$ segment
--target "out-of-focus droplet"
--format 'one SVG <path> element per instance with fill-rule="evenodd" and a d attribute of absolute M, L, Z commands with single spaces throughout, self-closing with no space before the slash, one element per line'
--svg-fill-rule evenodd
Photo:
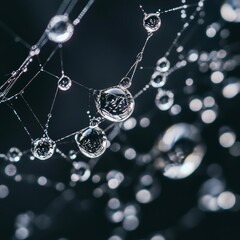
<path fill-rule="evenodd" d="M 165 131 L 162 136 L 161 135 L 151 152 L 153 157 L 155 160 L 155 168 L 162 170 L 164 176 L 173 179 L 179 179 L 187 177 L 191 174 L 197 169 L 201 162 L 205 154 L 205 148 L 202 142 L 199 129 L 192 125 L 185 123 L 181 123 L 174 125 Z"/>
<path fill-rule="evenodd" d="M 73 168 L 71 176 L 71 180 L 74 182 L 83 182 L 88 180 L 91 174 L 90 168 L 88 164 L 80 161 L 81 162 L 76 162 L 73 164 L 74 168 Z"/>
<path fill-rule="evenodd" d="M 18 148 L 14 147 L 10 148 L 7 154 L 8 160 L 12 162 L 16 162 L 20 161 L 21 157 L 22 157 L 22 153 Z"/>
<path fill-rule="evenodd" d="M 226 0 L 223 4 L 220 11 L 222 18 L 226 21 L 231 22 L 235 22 L 239 23 L 240 21 L 240 1 L 238 0 Z"/>
<path fill-rule="evenodd" d="M 169 110 L 172 106 L 174 102 L 174 95 L 171 91 L 167 91 L 160 89 L 159 88 L 158 94 L 157 94 L 155 99 L 155 103 L 158 108 L 163 111 Z"/>
<path fill-rule="evenodd" d="M 170 61 L 165 57 L 160 58 L 157 62 L 156 66 L 156 70 L 161 73 L 165 73 L 168 72 L 169 68 L 170 70 Z"/>
<path fill-rule="evenodd" d="M 152 87 L 157 88 L 163 87 L 165 85 L 167 78 L 167 74 L 164 74 L 160 72 L 156 71 L 155 71 L 151 77 L 150 85 L 151 83 Z"/>

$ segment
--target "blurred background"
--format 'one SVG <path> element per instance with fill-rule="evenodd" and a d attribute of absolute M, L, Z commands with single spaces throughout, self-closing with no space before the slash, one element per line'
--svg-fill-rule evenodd
<path fill-rule="evenodd" d="M 239 42 L 240 2 L 236 0 L 206 0 L 205 5 L 175 45 L 168 58 L 172 67 L 179 61 L 183 61 L 186 66 L 170 74 L 163 88 L 175 96 L 159 99 L 160 90 L 151 86 L 137 99 L 134 112 L 130 119 L 106 131 L 111 143 L 105 153 L 98 159 L 89 159 L 80 154 L 72 137 L 58 142 L 57 146 L 63 154 L 56 153 L 51 159 L 41 161 L 32 157 L 30 152 L 31 142 L 23 127 L 25 125 L 34 138 L 41 137 L 43 133 L 32 113 L 22 98 L 12 100 L 12 106 L 20 116 L 22 123 L 18 121 L 11 108 L 5 103 L 0 103 L 0 239 L 69 240 L 129 240 L 196 240 L 201 239 L 236 240 L 240 238 L 240 187 L 240 137 L 239 116 L 240 67 Z M 139 7 L 140 3 L 148 14 L 181 6 L 186 1 L 175 0 L 156 1 L 152 0 L 126 1 L 96 0 L 74 31 L 73 37 L 63 45 L 62 51 L 65 74 L 78 83 L 93 89 L 104 89 L 118 84 L 134 62 L 144 43 L 147 33 L 143 26 L 143 13 Z M 0 11 L 1 28 L 0 49 L 0 80 L 2 85 L 7 79 L 10 73 L 19 67 L 28 54 L 29 49 L 23 45 L 17 36 L 26 41 L 30 46 L 38 41 L 52 17 L 56 14 L 62 1 L 58 0 L 47 1 L 9 0 L 2 3 Z M 59 92 L 54 107 L 48 133 L 54 141 L 88 126 L 89 122 L 87 111 L 97 112 L 90 92 L 79 85 L 73 84 L 70 90 Z M 143 59 L 136 73 L 130 90 L 133 95 L 142 90 L 148 84 L 155 69 L 156 63 L 165 53 L 196 8 L 195 5 L 186 9 L 161 14 L 161 27 L 150 40 L 146 48 Z M 41 123 L 45 123 L 53 100 L 58 80 L 49 74 L 40 73 L 24 93 L 24 97 Z M 10 94 L 19 91 L 39 71 L 39 62 L 44 63 L 57 45 L 49 41 L 41 50 L 38 60 L 34 61 L 26 74 L 22 76 Z M 46 65 L 45 70 L 60 77 L 61 69 L 59 52 Z M 69 19 L 74 20 L 88 1 L 79 1 L 70 14 Z M 112 123 L 105 121 L 100 127 L 105 130 Z M 187 4 L 198 4 L 197 0 L 186 0 Z"/>

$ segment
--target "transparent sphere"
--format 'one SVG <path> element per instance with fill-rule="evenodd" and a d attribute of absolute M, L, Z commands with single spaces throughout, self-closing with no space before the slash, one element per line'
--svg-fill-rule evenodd
<path fill-rule="evenodd" d="M 75 162 L 74 165 L 74 167 L 72 171 L 71 178 L 72 181 L 75 182 L 80 181 L 78 182 L 83 182 L 88 180 L 91 174 L 90 168 L 88 164 L 84 162 Z"/>
<path fill-rule="evenodd" d="M 226 21 L 230 22 L 234 22 L 239 23 L 240 21 L 240 0 L 226 0 L 223 4 L 220 11 L 221 13 L 222 18 Z"/>
<path fill-rule="evenodd" d="M 159 88 L 158 94 L 157 94 L 155 99 L 155 103 L 158 108 L 163 111 L 169 110 L 172 106 L 174 102 L 174 95 L 171 91 L 167 91 L 160 89 Z"/>
<path fill-rule="evenodd" d="M 104 131 L 98 127 L 96 126 L 90 126 L 82 130 L 75 135 L 75 140 L 81 152 L 86 156 L 90 158 L 95 158 L 101 156 L 105 151 L 107 147 L 107 138 Z"/>
<path fill-rule="evenodd" d="M 119 86 L 123 88 L 129 88 L 131 86 L 131 82 L 132 83 L 130 78 L 126 77 L 125 77 L 120 81 Z"/>
<path fill-rule="evenodd" d="M 16 162 L 20 161 L 21 157 L 22 157 L 22 153 L 18 148 L 14 147 L 10 148 L 7 154 L 8 160 L 12 162 Z"/>
<path fill-rule="evenodd" d="M 69 20 L 68 16 L 64 15 L 55 15 L 50 21 L 47 28 L 46 32 L 49 39 L 50 40 L 57 43 L 63 43 L 67 41 L 72 37 L 74 30 L 74 28 L 72 24 Z"/>
<path fill-rule="evenodd" d="M 33 156 L 41 160 L 45 160 L 50 158 L 52 157 L 54 153 L 56 148 L 56 144 L 54 141 L 47 137 L 43 137 L 35 140 L 34 141 L 32 145 L 32 149 L 31 149 Z"/>
<path fill-rule="evenodd" d="M 180 123 L 172 126 L 164 132 L 162 136 L 158 139 L 155 145 L 151 151 L 152 156 L 155 160 L 155 168 L 162 170 L 164 176 L 173 179 L 181 179 L 187 177 L 191 174 L 197 169 L 201 162 L 205 154 L 205 148 L 201 141 L 200 130 L 194 126 L 186 123 Z"/>
<path fill-rule="evenodd" d="M 129 118 L 132 113 L 134 109 L 135 103 L 133 97 L 129 91 L 127 89 L 116 86 L 117 87 L 113 87 L 103 90 L 99 91 L 95 91 L 96 96 L 95 98 L 96 106 L 98 110 L 98 111 L 104 118 L 114 122 L 121 122 Z"/>
<path fill-rule="evenodd" d="M 166 82 L 167 78 L 167 74 L 164 74 L 160 72 L 156 71 L 155 71 L 151 77 L 151 81 L 150 84 L 155 88 L 159 88 L 164 86 Z"/>
<path fill-rule="evenodd" d="M 149 13 L 151 14 L 147 14 L 144 16 L 143 23 L 144 28 L 150 33 L 157 31 L 160 28 L 161 24 L 161 20 L 158 13 Z"/>
<path fill-rule="evenodd" d="M 63 91 L 65 91 L 69 90 L 72 85 L 72 82 L 70 78 L 64 75 L 59 79 L 58 84 L 58 88 Z"/>
<path fill-rule="evenodd" d="M 170 68 L 170 63 L 169 61 L 166 57 L 162 57 L 162 58 L 158 60 L 156 68 L 156 70 L 162 73 L 166 73 Z"/>

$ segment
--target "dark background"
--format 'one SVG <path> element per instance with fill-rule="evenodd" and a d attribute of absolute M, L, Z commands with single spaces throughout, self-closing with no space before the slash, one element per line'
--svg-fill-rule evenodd
<path fill-rule="evenodd" d="M 124 146 L 133 146 L 138 154 L 150 152 L 159 134 L 176 122 L 201 123 L 198 114 L 191 112 L 187 106 L 189 96 L 182 94 L 185 79 L 191 76 L 197 81 L 197 95 L 204 96 L 210 93 L 215 97 L 219 107 L 219 116 L 213 124 L 207 125 L 202 124 L 202 134 L 207 150 L 203 162 L 194 174 L 185 179 L 177 181 L 164 178 L 159 171 L 153 175 L 161 188 L 161 195 L 151 203 L 141 207 L 140 224 L 136 231 L 124 234 L 126 239 L 149 239 L 152 233 L 161 232 L 167 240 L 240 239 L 240 215 L 238 209 L 234 211 L 206 212 L 197 209 L 200 186 L 210 177 L 206 170 L 213 164 L 218 164 L 222 171 L 221 178 L 226 182 L 227 188 L 236 194 L 240 194 L 239 186 L 240 178 L 239 172 L 240 166 L 239 157 L 231 157 L 227 150 L 220 147 L 218 140 L 218 129 L 224 125 L 232 126 L 239 140 L 239 116 L 238 112 L 240 100 L 239 95 L 232 100 L 227 100 L 220 96 L 220 86 L 213 86 L 209 78 L 209 72 L 203 74 L 198 71 L 198 66 L 193 64 L 172 75 L 166 86 L 176 94 L 175 102 L 183 107 L 179 116 L 170 116 L 168 112 L 161 112 L 154 106 L 155 89 L 151 89 L 140 97 L 136 102 L 136 108 L 133 115 L 137 120 L 142 116 L 148 116 L 152 119 L 150 127 L 146 129 L 136 127 L 133 131 L 120 133 L 116 140 Z M 89 180 L 61 193 L 52 187 L 40 187 L 35 180 L 40 176 L 45 176 L 53 182 L 62 182 L 68 185 L 72 165 L 57 155 L 49 161 L 30 161 L 26 154 L 16 166 L 19 174 L 23 175 L 23 181 L 18 183 L 3 173 L 7 162 L 1 162 L 0 184 L 8 185 L 10 193 L 8 197 L 0 200 L 0 240 L 14 239 L 16 218 L 19 213 L 33 212 L 35 220 L 30 223 L 31 235 L 29 239 L 38 239 L 53 240 L 62 238 L 71 239 L 107 239 L 119 224 L 110 224 L 106 217 L 105 208 L 109 195 L 99 199 L 93 197 L 92 192 L 96 186 Z M 176 0 L 154 1 L 123 1 L 97 0 L 96 2 L 76 28 L 74 36 L 63 46 L 64 68 L 69 77 L 88 87 L 100 89 L 116 85 L 128 70 L 145 41 L 146 33 L 142 25 L 143 15 L 139 8 L 139 2 L 143 5 L 146 12 L 154 12 L 159 9 L 163 10 L 179 6 L 181 2 Z M 31 45 L 37 41 L 47 25 L 50 18 L 56 13 L 61 1 L 8 0 L 1 3 L 0 20 Z M 193 48 L 200 52 L 219 49 L 232 43 L 239 43 L 239 24 L 224 23 L 219 14 L 219 8 L 222 1 L 216 0 L 207 0 L 206 5 L 206 14 L 204 26 L 199 26 L 194 23 L 181 40 L 186 52 Z M 52 139 L 59 139 L 88 125 L 88 91 L 74 86 L 68 93 L 61 93 L 56 102 L 54 113 L 49 130 Z M 148 45 L 141 65 L 147 68 L 143 70 L 138 70 L 131 88 L 132 93 L 138 92 L 149 80 L 157 60 L 165 53 L 183 24 L 178 11 L 161 15 L 162 27 L 153 37 Z M 137 177 L 143 172 L 148 171 L 148 166 L 139 166 L 134 162 L 127 161 L 121 154 L 107 151 L 93 170 L 93 174 L 98 173 L 105 173 L 112 169 L 118 169 L 131 179 L 131 184 L 121 187 L 117 193 L 111 192 L 112 197 L 118 194 L 124 203 L 130 203 L 134 201 L 133 191 Z M 21 125 L 8 107 L 1 103 L 0 110 L 0 152 L 5 154 L 12 145 L 26 151 L 30 147 L 30 142 Z M 25 97 L 31 104 L 34 111 L 41 121 L 45 122 L 53 98 L 56 80 L 42 73 L 26 91 Z M 0 76 L 17 69 L 29 51 L 14 40 L 6 31 L 1 30 L 0 47 Z M 39 137 L 41 130 L 24 104 L 19 100 L 13 103 L 24 123 L 30 130 L 34 137 Z M 212 39 L 206 38 L 205 27 L 214 22 L 220 22 L 223 27 L 231 31 L 231 37 L 225 42 L 218 37 Z M 54 74 L 60 75 L 59 55 L 56 55 L 46 68 Z M 54 47 L 54 43 L 48 43 L 41 51 L 40 58 L 45 59 Z M 69 18 L 74 19 L 87 1 L 79 1 Z M 47 227 L 36 223 L 36 218 L 47 214 L 48 220 L 39 218 L 41 222 L 51 221 Z M 70 143 L 60 149 L 66 152 L 77 147 Z M 21 81 L 27 81 L 33 72 L 29 71 Z M 169 60 L 175 62 L 174 50 Z M 231 74 L 238 77 L 239 69 Z M 237 48 L 230 54 L 237 54 Z M 183 217 L 189 214 L 185 223 Z M 80 157 L 84 162 L 90 160 Z M 91 104 L 92 112 L 95 105 Z M 33 64 L 33 69 L 38 67 Z"/>

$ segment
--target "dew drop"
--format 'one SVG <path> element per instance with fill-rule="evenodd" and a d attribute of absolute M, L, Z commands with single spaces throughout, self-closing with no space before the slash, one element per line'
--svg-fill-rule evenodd
<path fill-rule="evenodd" d="M 69 20 L 68 16 L 64 15 L 55 15 L 50 21 L 47 28 L 46 32 L 49 39 L 50 40 L 57 43 L 63 43 L 67 41 L 72 37 L 74 30 L 74 28 L 72 24 Z"/>
<path fill-rule="evenodd" d="M 65 91 L 69 90 L 72 85 L 72 82 L 70 78 L 64 75 L 59 79 L 58 84 L 58 88 L 63 91 Z"/>
<path fill-rule="evenodd" d="M 162 170 L 164 176 L 173 179 L 181 179 L 187 177 L 191 174 L 197 169 L 201 162 L 205 154 L 205 148 L 202 143 L 199 129 L 192 125 L 185 123 L 180 123 L 172 126 L 164 132 L 162 136 L 161 135 L 156 144 L 152 150 L 152 155 L 155 160 L 155 167 Z"/>
<path fill-rule="evenodd" d="M 86 156 L 90 158 L 95 158 L 101 156 L 105 151 L 107 147 L 107 138 L 104 131 L 100 128 L 96 126 L 90 126 L 82 130 L 75 135 L 75 140 L 81 152 Z"/>
<path fill-rule="evenodd" d="M 132 113 L 134 109 L 135 103 L 133 97 L 130 92 L 126 89 L 116 86 L 117 87 L 113 87 L 103 90 L 99 91 L 95 91 L 95 102 L 99 113 L 106 119 L 115 122 L 121 122 L 129 118 Z"/>
<path fill-rule="evenodd" d="M 56 143 L 52 140 L 50 138 L 44 137 L 43 138 L 39 138 L 35 140 L 34 141 L 32 145 L 32 149 L 31 149 L 33 156 L 41 160 L 45 160 L 51 158 L 53 155 L 55 151 L 56 147 Z"/>
<path fill-rule="evenodd" d="M 156 96 L 155 103 L 158 108 L 163 111 L 169 110 L 172 106 L 174 102 L 174 95 L 171 91 L 167 91 L 160 89 L 157 95 Z"/>
<path fill-rule="evenodd" d="M 152 13 L 148 14 L 145 14 L 143 21 L 143 25 L 146 30 L 150 33 L 157 31 L 160 28 L 161 24 L 161 20 L 159 16 L 159 13 Z"/>

